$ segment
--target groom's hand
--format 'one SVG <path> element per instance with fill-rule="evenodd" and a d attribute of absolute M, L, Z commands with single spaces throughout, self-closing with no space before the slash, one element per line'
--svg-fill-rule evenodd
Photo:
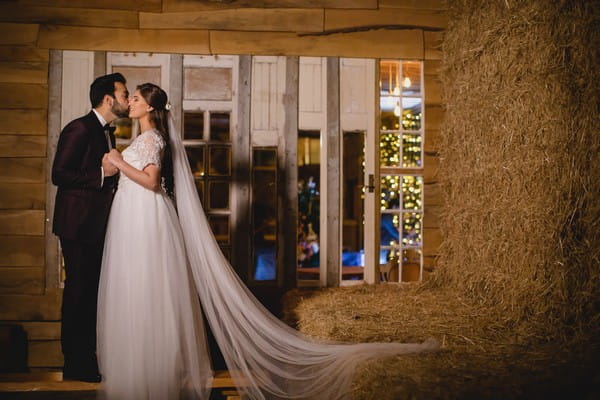
<path fill-rule="evenodd" d="M 107 152 L 103 157 L 102 162 L 102 167 L 104 171 L 104 175 L 107 176 L 111 176 L 115 175 L 118 171 L 118 168 L 109 161 L 108 154 Z"/>

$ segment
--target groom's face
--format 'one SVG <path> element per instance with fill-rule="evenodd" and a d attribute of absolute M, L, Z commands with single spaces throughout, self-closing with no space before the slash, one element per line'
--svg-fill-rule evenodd
<path fill-rule="evenodd" d="M 114 102 L 111 108 L 112 113 L 119 118 L 123 118 L 128 117 L 129 112 L 128 97 L 129 94 L 126 87 L 123 83 L 119 82 L 115 82 Z"/>

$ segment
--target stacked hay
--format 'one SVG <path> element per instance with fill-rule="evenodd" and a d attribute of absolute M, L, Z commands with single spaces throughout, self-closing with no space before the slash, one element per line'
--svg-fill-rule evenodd
<path fill-rule="evenodd" d="M 441 224 L 445 240 L 440 253 L 437 283 L 443 286 L 456 288 L 482 304 L 488 305 L 506 325 L 548 337 L 556 337 L 580 328 L 600 326 L 599 199 L 600 188 L 599 159 L 599 87 L 600 83 L 598 1 L 497 0 L 493 1 L 458 0 L 449 2 L 449 26 L 444 38 L 442 75 L 446 108 L 439 178 L 443 185 L 446 203 Z"/>

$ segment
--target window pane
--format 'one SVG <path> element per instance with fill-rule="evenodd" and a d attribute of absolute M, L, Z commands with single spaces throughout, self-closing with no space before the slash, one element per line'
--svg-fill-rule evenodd
<path fill-rule="evenodd" d="M 421 93 L 421 62 L 412 62 L 408 61 L 402 63 L 402 79 L 401 83 L 402 89 L 402 93 L 405 95 L 417 95 Z"/>
<path fill-rule="evenodd" d="M 204 125 L 204 112 L 184 112 L 184 140 L 194 140 L 203 139 Z"/>
<path fill-rule="evenodd" d="M 396 213 L 382 213 L 381 216 L 380 235 L 381 241 L 381 245 L 386 246 L 395 246 L 399 244 L 400 220 L 400 214 Z"/>
<path fill-rule="evenodd" d="M 422 166 L 422 154 L 421 149 L 422 143 L 422 139 L 420 135 L 406 134 L 402 134 L 402 167 L 407 168 L 417 168 Z"/>
<path fill-rule="evenodd" d="M 381 211 L 385 210 L 400 209 L 400 196 L 401 192 L 400 181 L 400 176 L 388 175 L 381 178 Z"/>
<path fill-rule="evenodd" d="M 209 209 L 229 209 L 229 183 L 220 181 L 209 181 Z"/>
<path fill-rule="evenodd" d="M 262 149 L 260 150 L 254 150 L 253 155 L 253 164 L 255 168 L 267 167 L 268 169 L 272 169 L 276 168 L 277 162 L 277 154 L 275 150 Z"/>
<path fill-rule="evenodd" d="M 342 216 L 343 220 L 342 241 L 342 266 L 364 266 L 364 157 L 365 145 L 363 132 L 343 132 L 343 147 L 342 174 L 343 178 L 342 183 L 343 187 L 342 192 Z M 352 278 L 357 276 L 343 274 L 341 279 Z"/>
<path fill-rule="evenodd" d="M 400 166 L 400 135 L 395 133 L 388 133 L 382 132 L 380 140 L 380 160 L 381 166 L 387 166 L 396 167 Z"/>
<path fill-rule="evenodd" d="M 229 243 L 229 215 L 211 215 L 208 219 L 212 230 L 215 237 L 218 242 L 223 243 Z"/>
<path fill-rule="evenodd" d="M 195 183 L 199 198 L 203 206 L 205 205 L 204 192 L 204 180 L 202 179 L 195 179 Z"/>
<path fill-rule="evenodd" d="M 408 130 L 421 130 L 422 106 L 422 102 L 420 98 L 402 98 L 402 107 L 403 111 L 402 116 L 402 125 L 403 129 Z"/>
<path fill-rule="evenodd" d="M 422 242 L 421 225 L 422 213 L 406 213 L 406 212 L 402 214 L 402 241 L 404 246 L 420 246 Z"/>
<path fill-rule="evenodd" d="M 218 147 L 214 146 L 209 148 L 209 175 L 214 176 L 226 176 L 230 175 L 231 167 L 230 168 L 231 160 L 230 147 Z"/>
<path fill-rule="evenodd" d="M 381 96 L 389 95 L 391 94 L 398 95 L 401 93 L 400 74 L 399 68 L 400 66 L 400 61 L 384 60 L 380 61 L 380 92 Z"/>
<path fill-rule="evenodd" d="M 230 138 L 230 113 L 210 113 L 210 132 L 211 140 L 225 142 L 229 142 Z"/>
<path fill-rule="evenodd" d="M 201 146 L 196 147 L 186 146 L 186 151 L 187 155 L 193 175 L 197 178 L 202 177 L 205 175 L 204 161 L 204 157 L 205 147 Z"/>
<path fill-rule="evenodd" d="M 422 200 L 423 180 L 423 176 L 402 176 L 402 187 L 403 205 L 403 209 L 408 210 L 422 210 Z"/>
<path fill-rule="evenodd" d="M 252 213 L 253 249 L 253 276 L 256 281 L 275 280 L 277 276 L 277 220 L 278 216 L 277 201 L 277 170 L 253 165 L 252 182 Z M 253 162 L 259 162 L 276 158 L 276 149 L 254 149 L 253 154 Z"/>
<path fill-rule="evenodd" d="M 399 97 L 381 97 L 380 102 L 381 119 L 380 122 L 381 127 L 380 127 L 382 131 L 395 131 L 400 130 L 400 125 L 401 105 Z"/>

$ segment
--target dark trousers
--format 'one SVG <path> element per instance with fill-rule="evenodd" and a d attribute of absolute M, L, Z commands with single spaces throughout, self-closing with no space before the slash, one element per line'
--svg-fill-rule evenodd
<path fill-rule="evenodd" d="M 61 238 L 60 240 L 65 264 L 66 278 L 64 285 L 62 304 L 61 343 L 65 361 L 64 372 L 69 373 L 98 373 L 96 353 L 96 322 L 98 289 L 103 248 L 103 242 L 90 243 L 68 240 Z"/>

